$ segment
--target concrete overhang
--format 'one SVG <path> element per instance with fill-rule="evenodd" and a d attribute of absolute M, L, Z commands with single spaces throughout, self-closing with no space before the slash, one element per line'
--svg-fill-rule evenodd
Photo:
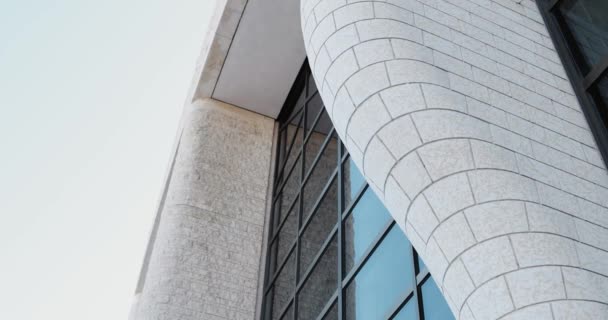
<path fill-rule="evenodd" d="M 300 25 L 299 0 L 219 0 L 212 19 L 189 97 L 191 101 L 209 97 L 259 113 L 273 118 L 277 117 L 291 87 L 306 56 Z"/>

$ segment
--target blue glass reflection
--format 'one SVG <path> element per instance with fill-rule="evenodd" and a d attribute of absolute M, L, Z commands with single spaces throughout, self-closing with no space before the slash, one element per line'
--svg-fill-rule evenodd
<path fill-rule="evenodd" d="M 349 175 L 350 179 L 349 180 L 351 188 L 350 189 L 350 196 L 352 200 L 358 191 L 365 181 L 365 180 L 352 159 L 353 158 L 349 158 L 348 161 Z"/>
<path fill-rule="evenodd" d="M 347 320 L 385 319 L 393 309 L 401 302 L 404 297 L 413 287 L 413 279 L 412 275 L 414 271 L 411 255 L 411 247 L 408 240 L 398 226 L 394 225 L 382 242 L 347 288 L 345 294 L 346 305 L 345 314 Z"/>
<path fill-rule="evenodd" d="M 392 320 L 418 320 L 418 315 L 416 301 L 415 299 L 410 299 L 408 302 L 399 312 Z"/>
<path fill-rule="evenodd" d="M 425 320 L 451 320 L 455 319 L 444 298 L 442 294 L 432 278 L 429 278 L 422 286 L 421 290 L 422 292 L 422 299 L 424 311 Z"/>
<path fill-rule="evenodd" d="M 356 166 L 350 156 L 349 159 L 345 162 L 343 167 L 344 193 L 344 203 L 346 207 L 352 202 L 359 191 L 363 186 L 365 182 L 364 178 Z"/>
<path fill-rule="evenodd" d="M 345 272 L 348 273 L 354 264 L 356 264 L 361 258 L 375 238 L 379 235 L 380 231 L 393 219 L 379 199 L 371 189 L 367 189 L 353 209 L 351 214 L 346 220 L 344 225 L 345 239 L 347 243 L 345 245 Z"/>

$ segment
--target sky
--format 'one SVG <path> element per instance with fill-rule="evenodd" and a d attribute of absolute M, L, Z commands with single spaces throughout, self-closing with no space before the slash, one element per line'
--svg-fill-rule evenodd
<path fill-rule="evenodd" d="M 132 299 L 177 129 L 179 119 L 215 0 L 0 0 L 0 302 L 0 319 L 101 320 L 127 319 Z"/>

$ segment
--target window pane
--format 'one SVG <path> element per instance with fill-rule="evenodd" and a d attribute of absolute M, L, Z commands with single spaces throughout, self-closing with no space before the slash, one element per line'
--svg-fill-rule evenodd
<path fill-rule="evenodd" d="M 307 174 L 314 165 L 314 161 L 319 154 L 321 148 L 325 142 L 327 138 L 327 134 L 323 134 L 315 132 L 314 131 L 308 140 L 307 139 L 306 146 L 306 161 L 305 166 Z M 338 140 L 335 133 L 334 133 L 328 142 L 326 147 L 323 151 L 323 154 L 319 161 L 317 165 L 323 162 L 325 166 L 332 165 L 334 168 L 337 163 L 337 146 Z"/>
<path fill-rule="evenodd" d="M 294 206 L 287 219 L 280 229 L 277 237 L 273 243 L 271 251 L 277 257 L 273 257 L 272 260 L 279 264 L 283 261 L 295 240 L 297 233 L 297 210 L 298 206 Z M 269 270 L 271 275 L 274 273 L 274 269 L 271 264 L 271 269 Z"/>
<path fill-rule="evenodd" d="M 273 289 L 271 289 L 267 294 L 265 297 L 264 306 L 264 314 L 263 318 L 264 320 L 268 320 L 272 319 L 272 305 Z"/>
<path fill-rule="evenodd" d="M 294 319 L 294 304 L 292 303 L 281 319 L 282 320 L 289 320 Z"/>
<path fill-rule="evenodd" d="M 390 312 L 396 307 L 413 287 L 413 271 L 411 246 L 403 233 L 395 224 L 383 241 L 346 289 L 345 294 L 345 315 L 347 320 L 382 319 L 388 317 Z"/>
<path fill-rule="evenodd" d="M 307 124 L 310 128 L 307 134 L 311 134 L 310 131 L 312 131 L 312 134 L 327 136 L 331 130 L 334 126 L 321 101 L 321 96 L 317 95 L 311 101 L 311 106 L 319 110 L 314 110 L 314 116 L 312 113 L 310 116 L 310 122 Z M 315 119 L 317 121 L 318 122 L 314 123 Z M 320 118 L 317 120 L 317 116 Z M 319 116 L 319 111 L 321 113 Z"/>
<path fill-rule="evenodd" d="M 308 93 L 309 95 L 317 91 L 317 88 L 316 83 L 311 73 L 308 78 Z"/>
<path fill-rule="evenodd" d="M 344 237 L 345 241 L 344 252 L 344 269 L 346 275 L 350 270 L 362 257 L 374 239 L 378 236 L 380 232 L 392 219 L 384 206 L 377 197 L 372 190 L 368 188 L 359 201 L 353 209 L 351 215 L 344 221 Z M 402 245 L 404 249 L 407 245 L 407 242 Z"/>
<path fill-rule="evenodd" d="M 604 57 L 608 55 L 608 1 L 604 0 L 563 0 L 559 7 L 559 11 L 566 23 L 570 32 L 575 40 L 578 47 L 586 63 L 583 70 L 586 73 Z"/>
<path fill-rule="evenodd" d="M 320 312 L 325 306 L 329 302 L 329 298 L 333 295 L 337 287 L 337 242 L 335 236 L 323 254 L 303 286 L 298 297 L 298 320 L 316 319 Z"/>
<path fill-rule="evenodd" d="M 334 303 L 331 308 L 326 314 L 323 318 L 323 320 L 338 320 L 338 312 L 337 303 Z"/>
<path fill-rule="evenodd" d="M 295 286 L 295 254 L 292 253 L 274 283 L 273 296 L 272 319 L 278 319 L 281 313 L 285 307 L 288 303 L 293 293 Z"/>
<path fill-rule="evenodd" d="M 354 198 L 364 184 L 365 180 L 353 161 L 349 156 L 349 159 L 344 163 L 343 168 L 344 192 L 344 197 L 345 207 L 348 207 L 353 200 L 354 202 Z"/>
<path fill-rule="evenodd" d="M 393 319 L 394 320 L 418 320 L 418 315 L 416 303 L 415 299 L 411 298 L 407 303 L 399 312 Z"/>
<path fill-rule="evenodd" d="M 289 175 L 286 182 L 281 191 L 279 202 L 280 210 L 280 217 L 277 221 L 282 221 L 284 215 L 288 212 L 297 196 L 300 190 L 301 170 L 301 160 L 300 159 L 294 164 L 294 169 Z"/>
<path fill-rule="evenodd" d="M 334 228 L 337 223 L 338 214 L 337 211 L 337 181 L 334 179 L 331 186 L 318 207 L 302 235 L 300 246 L 301 255 L 300 262 L 300 274 L 303 274 L 309 267 L 312 260 L 328 237 L 330 231 Z"/>
<path fill-rule="evenodd" d="M 311 98 L 307 105 L 307 124 L 306 122 L 307 130 L 307 135 L 311 131 L 316 132 L 319 134 L 327 135 L 329 131 L 333 126 L 327 115 L 320 95 L 317 93 Z M 314 122 L 322 111 L 321 117 L 317 123 Z"/>
<path fill-rule="evenodd" d="M 608 72 L 600 77 L 595 85 L 596 100 L 604 121 L 604 123 L 608 124 L 608 120 L 606 115 L 608 114 Z"/>
<path fill-rule="evenodd" d="M 287 155 L 282 158 L 279 163 L 279 181 L 290 171 L 293 165 L 300 153 L 302 146 L 303 142 L 304 130 L 300 127 L 302 126 L 301 122 L 302 114 L 301 112 L 294 120 L 294 124 L 289 124 L 284 130 L 285 139 L 284 141 L 285 145 L 280 147 L 284 150 L 280 153 Z"/>
<path fill-rule="evenodd" d="M 315 204 L 318 200 L 324 188 L 328 182 L 337 165 L 336 145 L 335 143 L 329 145 L 322 151 L 323 153 L 320 159 L 312 170 L 312 171 L 303 189 L 303 219 L 305 220 L 311 212 Z M 335 200 L 337 195 L 335 191 L 334 194 L 330 196 Z M 335 203 L 337 207 L 337 200 Z"/>
<path fill-rule="evenodd" d="M 423 284 L 421 291 L 422 291 L 422 298 L 423 306 L 424 310 L 425 320 L 446 320 L 455 319 L 447 304 L 442 294 L 436 285 L 435 282 L 431 277 Z"/>

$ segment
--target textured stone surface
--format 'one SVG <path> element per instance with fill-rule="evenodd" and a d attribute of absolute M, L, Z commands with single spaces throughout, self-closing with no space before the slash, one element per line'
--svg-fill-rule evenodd
<path fill-rule="evenodd" d="M 608 318 L 608 180 L 606 169 L 534 1 L 530 0 L 379 0 L 361 1 L 301 0 L 302 28 L 310 64 L 328 112 L 354 160 L 423 258 L 458 319 L 593 319 Z"/>
<path fill-rule="evenodd" d="M 196 99 L 210 98 L 220 75 L 222 67 L 226 59 L 230 47 L 237 29 L 238 24 L 246 6 L 247 0 L 216 0 L 216 4 L 212 14 L 203 45 L 200 57 L 197 63 L 192 84 L 188 96 L 188 101 L 193 101 Z"/>
<path fill-rule="evenodd" d="M 146 320 L 253 319 L 255 312 L 267 195 L 271 158 L 271 149 L 274 120 L 210 99 L 197 101 L 185 111 L 182 132 L 164 203 L 161 208 L 160 221 L 145 270 L 144 278 L 132 318 Z"/>

